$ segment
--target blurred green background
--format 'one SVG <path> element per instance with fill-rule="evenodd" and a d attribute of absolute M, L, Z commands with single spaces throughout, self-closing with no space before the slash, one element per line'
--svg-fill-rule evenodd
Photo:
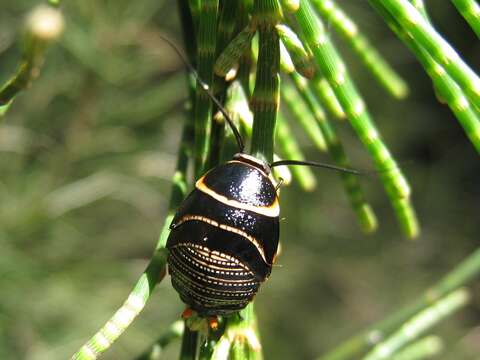
<path fill-rule="evenodd" d="M 184 113 L 186 94 L 183 67 L 175 53 L 157 35 L 162 32 L 182 43 L 175 2 L 156 0 L 127 1 L 123 0 L 74 0 L 63 3 L 67 29 L 59 44 L 49 50 L 44 69 L 29 91 L 20 95 L 0 125 L 0 359 L 66 359 L 104 323 L 122 303 L 149 259 L 164 219 Z M 361 234 L 336 173 L 317 170 L 318 188 L 311 194 L 302 193 L 295 184 L 282 190 L 282 254 L 271 277 L 258 296 L 256 304 L 266 359 L 311 359 L 413 299 L 479 245 L 480 183 L 480 160 L 453 115 L 435 99 L 430 82 L 419 65 L 364 1 L 339 1 L 411 85 L 411 96 L 401 103 L 385 95 L 347 47 L 339 45 L 387 143 L 403 167 L 413 187 L 414 200 L 423 229 L 418 241 L 407 241 L 400 232 L 387 199 L 378 181 L 372 175 L 361 178 L 380 220 L 378 233 L 369 236 Z M 104 359 L 131 359 L 143 351 L 184 309 L 168 278 L 159 286 L 144 312 L 106 355 Z M 445 338 L 448 347 L 441 359 L 475 359 L 480 352 L 480 285 L 476 282 L 473 304 L 434 330 Z M 39 0 L 2 0 L 0 15 L 0 80 L 5 80 L 15 69 L 20 53 L 19 36 L 23 17 Z M 473 67 L 480 70 L 480 43 L 448 0 L 426 2 L 437 27 Z M 370 159 L 347 122 L 336 124 L 356 168 L 363 170 L 373 169 Z M 317 153 L 301 133 L 299 138 L 308 159 L 328 162 L 326 155 Z M 175 359 L 178 351 L 178 342 L 167 351 L 165 359 Z"/>

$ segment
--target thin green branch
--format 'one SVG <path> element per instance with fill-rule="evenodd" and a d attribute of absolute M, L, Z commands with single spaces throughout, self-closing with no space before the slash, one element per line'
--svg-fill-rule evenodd
<path fill-rule="evenodd" d="M 292 74 L 291 76 L 298 92 L 304 99 L 310 111 L 314 116 L 323 134 L 327 147 L 328 151 L 337 166 L 351 169 L 351 165 L 340 140 L 333 125 L 327 120 L 318 101 L 311 87 L 312 83 L 306 81 L 296 74 Z M 372 208 L 366 201 L 358 176 L 347 173 L 340 173 L 347 195 L 356 214 L 362 230 L 367 233 L 375 231 L 377 227 L 377 220 Z"/>
<path fill-rule="evenodd" d="M 306 160 L 297 142 L 293 136 L 291 131 L 285 118 L 279 112 L 278 116 L 277 129 L 277 136 L 279 152 L 283 159 Z M 303 190 L 307 191 L 311 191 L 316 187 L 317 181 L 310 167 L 302 166 L 292 166 L 290 169 L 294 178 Z"/>
<path fill-rule="evenodd" d="M 14 75 L 3 84 L 0 88 L 0 118 L 7 112 L 15 97 L 19 92 L 27 88 L 30 84 L 39 74 L 42 63 L 43 65 L 45 51 L 49 43 L 58 38 L 63 31 L 64 23 L 63 17 L 60 11 L 50 6 L 41 5 L 32 10 L 27 18 L 25 26 L 25 32 L 24 47 L 21 61 Z"/>
<path fill-rule="evenodd" d="M 290 83 L 284 82 L 282 85 L 281 91 L 282 99 L 289 111 L 293 116 L 296 122 L 300 123 L 304 131 L 318 150 L 323 152 L 326 151 L 327 147 L 324 137 L 321 130 L 318 125 L 313 113 L 309 111 L 307 105 Z M 292 159 L 296 159 L 293 156 Z"/>
<path fill-rule="evenodd" d="M 391 360 L 423 360 L 434 357 L 440 354 L 444 347 L 443 343 L 440 337 L 436 336 L 427 336 L 409 345 L 395 355 Z"/>
<path fill-rule="evenodd" d="M 427 51 L 430 56 L 439 64 L 443 67 L 449 76 L 464 90 L 467 97 L 476 108 L 480 108 L 480 79 L 470 67 L 466 64 L 455 50 L 450 45 L 432 26 L 412 4 L 407 0 L 369 0 L 372 4 L 384 7 L 395 19 L 404 31 L 412 36 L 415 42 Z"/>
<path fill-rule="evenodd" d="M 217 26 L 218 0 L 202 0 L 200 6 L 199 21 L 197 37 L 197 71 L 200 79 L 210 87 L 213 83 L 213 69 L 215 58 Z M 211 99 L 201 83 L 197 81 L 197 88 L 195 106 L 195 153 L 194 170 L 195 178 L 199 178 L 204 173 L 209 145 L 211 123 L 212 107 Z"/>
<path fill-rule="evenodd" d="M 400 99 L 405 97 L 408 93 L 409 89 L 406 83 L 396 72 L 370 42 L 366 36 L 362 34 L 353 20 L 332 0 L 312 0 L 312 3 L 316 9 L 351 46 L 353 50 L 357 53 L 360 59 L 373 75 L 378 82 L 393 96 Z"/>
<path fill-rule="evenodd" d="M 279 24 L 275 27 L 278 33 L 290 56 L 292 62 L 296 71 L 305 77 L 312 78 L 315 72 L 315 67 L 310 55 L 304 47 L 302 43 L 296 34 L 287 26 L 283 24 Z"/>
<path fill-rule="evenodd" d="M 404 43 L 410 48 L 422 65 L 427 73 L 431 78 L 437 92 L 446 103 L 459 121 L 466 134 L 478 152 L 480 153 L 480 119 L 478 113 L 473 107 L 466 97 L 463 91 L 458 85 L 447 73 L 443 67 L 439 64 L 411 37 L 401 28 L 394 18 L 387 12 L 385 8 L 372 2 L 374 7 L 384 18 L 389 26 Z M 417 0 L 416 3 L 425 19 L 429 19 L 422 2 Z"/>
<path fill-rule="evenodd" d="M 449 293 L 467 284 L 477 278 L 480 274 L 480 247 L 470 255 L 433 286 L 426 290 L 421 297 L 414 302 L 394 313 L 385 319 L 363 331 L 359 334 L 344 342 L 333 350 L 324 355 L 319 358 L 321 360 L 337 360 L 358 359 L 359 356 L 388 336 L 396 329 L 408 319 L 425 309 L 438 300 L 445 296 Z"/>
<path fill-rule="evenodd" d="M 323 24 L 319 17 L 315 14 L 309 2 L 304 0 L 295 15 L 306 40 L 313 53 L 318 65 L 328 81 L 355 131 L 371 155 L 379 172 L 380 177 L 392 204 L 400 224 L 406 235 L 412 238 L 418 235 L 418 227 L 417 220 L 410 202 L 410 188 L 404 176 L 380 136 L 363 101 L 355 87 L 344 64 L 330 40 Z"/>
<path fill-rule="evenodd" d="M 167 249 L 161 249 L 156 251 L 149 264 L 125 302 L 120 308 L 92 338 L 80 348 L 80 350 L 72 356 L 72 360 L 94 360 L 102 353 L 108 349 L 128 327 L 143 309 L 157 283 L 161 281 L 165 275 L 165 269 L 167 254 Z"/>
<path fill-rule="evenodd" d="M 311 84 L 317 98 L 326 108 L 331 115 L 338 119 L 345 119 L 346 115 L 335 94 L 327 80 L 319 74 L 318 74 L 312 79 Z"/>
<path fill-rule="evenodd" d="M 465 289 L 460 289 L 451 293 L 440 299 L 402 325 L 401 328 L 385 340 L 374 347 L 362 360 L 385 360 L 389 359 L 403 347 L 423 334 L 428 330 L 452 314 L 468 304 L 470 300 L 470 293 Z"/>
<path fill-rule="evenodd" d="M 280 47 L 279 36 L 275 28 L 281 17 L 281 10 L 277 0 L 257 0 L 254 4 L 254 17 L 252 20 L 258 29 L 259 35 L 259 53 L 257 63 L 257 69 L 255 86 L 251 102 L 251 106 L 254 116 L 254 120 L 252 134 L 252 143 L 251 154 L 268 162 L 273 161 L 274 141 L 274 137 L 276 117 L 279 108 L 280 88 Z"/>
<path fill-rule="evenodd" d="M 465 19 L 470 26 L 474 31 L 476 35 L 480 38 L 480 7 L 475 0 L 451 0 L 457 9 Z"/>

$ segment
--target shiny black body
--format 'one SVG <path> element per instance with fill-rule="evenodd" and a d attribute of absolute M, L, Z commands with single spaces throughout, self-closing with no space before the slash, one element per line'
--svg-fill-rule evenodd
<path fill-rule="evenodd" d="M 278 244 L 279 232 L 279 209 L 277 193 L 268 165 L 248 155 L 239 154 L 231 161 L 214 168 L 197 181 L 195 188 L 180 206 L 171 224 L 171 232 L 167 241 L 169 272 L 172 278 L 172 284 L 186 304 L 203 316 L 226 315 L 244 308 L 256 294 L 261 283 L 267 279 L 270 274 Z"/>

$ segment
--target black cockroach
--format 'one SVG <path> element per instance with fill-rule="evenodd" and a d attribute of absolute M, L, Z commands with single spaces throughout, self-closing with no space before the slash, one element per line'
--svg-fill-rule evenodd
<path fill-rule="evenodd" d="M 279 216 L 280 210 L 277 185 L 271 171 L 273 167 L 283 165 L 303 165 L 321 167 L 358 174 L 355 170 L 341 168 L 331 165 L 305 161 L 283 160 L 269 164 L 253 156 L 245 154 L 243 141 L 237 129 L 223 107 L 198 76 L 195 71 L 172 42 L 165 39 L 176 51 L 226 119 L 236 138 L 239 150 L 232 160 L 211 169 L 196 182 L 195 188 L 181 204 L 170 226 L 171 231 L 166 244 L 169 253 L 167 261 L 172 283 L 184 303 L 201 316 L 229 315 L 242 309 L 252 300 L 261 285 L 270 275 L 277 251 L 279 236 Z"/>

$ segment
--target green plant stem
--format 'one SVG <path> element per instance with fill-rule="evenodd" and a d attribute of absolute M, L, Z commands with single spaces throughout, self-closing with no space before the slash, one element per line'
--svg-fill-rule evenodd
<path fill-rule="evenodd" d="M 345 360 L 354 358 L 358 359 L 360 354 L 364 353 L 373 346 L 390 334 L 408 319 L 423 310 L 427 308 L 436 301 L 451 292 L 461 287 L 466 285 L 480 275 L 480 247 L 470 255 L 433 286 L 428 289 L 417 300 L 370 327 L 348 340 L 344 342 L 331 351 L 319 358 L 319 360 Z"/>
<path fill-rule="evenodd" d="M 469 101 L 462 90 L 446 72 L 444 68 L 439 64 L 420 46 L 411 37 L 407 35 L 392 16 L 387 12 L 385 8 L 372 2 L 373 7 L 383 16 L 389 26 L 404 43 L 410 48 L 422 65 L 432 80 L 436 90 L 440 96 L 446 103 L 459 121 L 466 134 L 478 152 L 480 153 L 480 119 L 478 113 Z M 418 4 L 424 4 L 418 1 L 416 3 L 419 7 L 419 11 L 423 14 L 424 18 L 429 19 L 424 7 Z"/>
<path fill-rule="evenodd" d="M 460 289 L 448 294 L 434 303 L 426 309 L 423 310 L 403 324 L 399 330 L 377 345 L 362 359 L 367 360 L 385 360 L 390 359 L 395 354 L 404 346 L 425 333 L 428 330 L 444 319 L 468 304 L 470 300 L 470 293 L 465 289 Z"/>
<path fill-rule="evenodd" d="M 351 165 L 340 140 L 333 125 L 328 120 L 325 116 L 318 101 L 311 87 L 312 83 L 306 81 L 296 74 L 292 74 L 291 77 L 299 94 L 303 97 L 310 111 L 314 116 L 324 136 L 328 151 L 337 166 L 351 169 Z M 372 208 L 367 202 L 358 178 L 356 175 L 345 173 L 340 173 L 347 195 L 356 214 L 361 227 L 364 232 L 369 233 L 375 231 L 377 227 L 377 220 Z"/>
<path fill-rule="evenodd" d="M 269 162 L 273 162 L 274 141 L 274 137 L 276 118 L 279 107 L 280 92 L 280 46 L 279 37 L 275 28 L 281 16 L 280 8 L 277 0 L 256 0 L 254 4 L 254 14 L 255 18 L 252 21 L 256 24 L 259 34 L 259 53 L 257 63 L 257 68 L 255 86 L 251 102 L 251 106 L 254 116 L 251 151 L 252 155 Z"/>
<path fill-rule="evenodd" d="M 393 356 L 392 360 L 422 360 L 437 356 L 443 350 L 444 346 L 442 340 L 437 336 L 428 336 L 416 341 L 399 352 L 394 356 Z"/>
<path fill-rule="evenodd" d="M 295 70 L 303 76 L 308 78 L 312 78 L 315 72 L 315 67 L 310 55 L 306 50 L 297 35 L 287 26 L 283 24 L 279 24 L 275 27 L 289 55 L 294 66 Z"/>
<path fill-rule="evenodd" d="M 305 102 L 290 83 L 284 82 L 281 89 L 282 99 L 289 111 L 293 116 L 296 122 L 300 123 L 304 131 L 317 149 L 323 152 L 326 151 L 327 146 L 321 130 L 318 125 L 313 113 L 310 112 Z"/>
<path fill-rule="evenodd" d="M 32 10 L 27 19 L 25 26 L 25 33 L 23 43 L 23 50 L 21 59 L 15 74 L 11 77 L 2 85 L 0 85 L 0 118 L 7 112 L 17 94 L 28 87 L 32 81 L 39 75 L 41 67 L 44 61 L 45 52 L 49 44 L 59 36 L 63 29 L 63 18 L 60 11 L 51 6 L 39 6 Z M 45 31 L 43 24 L 48 24 L 52 28 Z"/>
<path fill-rule="evenodd" d="M 215 58 L 217 58 L 224 50 L 227 45 L 230 41 L 235 27 L 235 18 L 238 6 L 238 0 L 230 0 L 228 6 L 223 6 L 220 15 L 218 25 L 216 52 Z M 214 106 L 215 111 L 211 123 L 211 127 L 210 144 L 206 169 L 210 169 L 219 164 L 221 157 L 225 134 L 225 121 L 217 106 Z M 213 86 L 213 91 L 218 101 L 222 104 L 224 104 L 226 95 L 227 84 L 223 76 L 214 75 Z"/>
<path fill-rule="evenodd" d="M 451 46 L 442 37 L 412 4 L 407 0 L 370 0 L 370 3 L 384 7 L 395 19 L 404 31 L 410 34 L 419 45 L 426 50 L 433 59 L 444 68 L 447 73 L 464 91 L 467 96 L 476 108 L 480 108 L 480 78 L 468 66 Z"/>
<path fill-rule="evenodd" d="M 360 59 L 375 78 L 392 96 L 400 99 L 405 97 L 408 93 L 408 86 L 405 81 L 401 78 L 369 41 L 367 37 L 362 34 L 352 19 L 332 0 L 312 0 L 312 3 L 315 8 L 351 46 L 353 50 L 357 53 Z"/>
<path fill-rule="evenodd" d="M 417 220 L 409 199 L 410 195 L 410 188 L 403 174 L 384 143 L 375 127 L 363 101 L 353 83 L 344 64 L 330 40 L 320 19 L 314 12 L 309 1 L 302 1 L 300 8 L 295 14 L 300 27 L 320 69 L 330 84 L 338 100 L 357 134 L 371 155 L 379 172 L 380 177 L 389 197 L 400 225 L 405 234 L 412 238 L 417 236 L 419 231 Z"/>
<path fill-rule="evenodd" d="M 218 0 L 202 0 L 200 8 L 197 41 L 197 69 L 198 75 L 203 82 L 210 87 L 213 85 L 213 69 L 215 57 L 217 26 Z M 211 100 L 201 83 L 197 82 L 195 109 L 195 153 L 194 170 L 195 178 L 199 178 L 204 173 L 206 164 L 209 144 L 211 124 L 212 106 Z"/>
<path fill-rule="evenodd" d="M 477 35 L 480 39 L 480 7 L 475 0 L 451 0 L 454 5 Z"/>
<path fill-rule="evenodd" d="M 316 74 L 311 83 L 312 88 L 315 93 L 315 95 L 318 99 L 326 108 L 330 114 L 334 117 L 338 119 L 345 119 L 346 115 L 342 107 L 338 101 L 335 94 L 327 80 L 319 74 Z"/>
<path fill-rule="evenodd" d="M 280 151 L 280 155 L 285 159 L 306 160 L 297 142 L 292 135 L 292 132 L 285 118 L 284 118 L 280 112 L 277 116 L 278 117 L 277 128 L 277 134 L 278 146 Z M 310 167 L 302 166 L 292 166 L 290 169 L 294 178 L 303 190 L 308 191 L 312 191 L 315 189 L 317 182 L 312 170 Z"/>

